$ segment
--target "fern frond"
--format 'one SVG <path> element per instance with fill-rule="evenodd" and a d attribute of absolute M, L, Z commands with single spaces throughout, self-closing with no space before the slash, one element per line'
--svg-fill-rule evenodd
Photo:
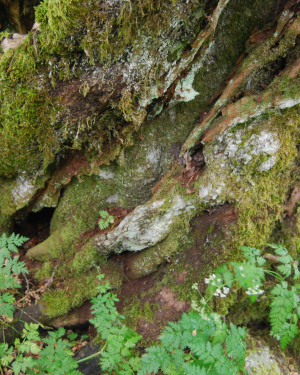
<path fill-rule="evenodd" d="M 299 332 L 298 325 L 294 323 L 295 324 L 291 324 L 286 322 L 286 323 L 281 326 L 281 328 L 280 332 L 276 333 L 272 330 L 271 335 L 278 339 L 280 343 L 281 348 L 283 349 L 297 336 Z"/>
<path fill-rule="evenodd" d="M 288 264 L 283 264 L 277 267 L 277 268 L 281 273 L 283 276 L 287 277 L 291 276 L 292 271 L 292 267 L 290 263 Z"/>
<path fill-rule="evenodd" d="M 271 293 L 274 297 L 271 303 L 271 308 L 269 316 L 272 329 L 271 334 L 279 340 L 282 348 L 286 347 L 298 333 L 297 321 L 298 321 L 300 309 L 300 297 L 299 293 L 298 288 L 293 286 L 289 291 L 287 282 L 282 282 L 274 287 Z"/>

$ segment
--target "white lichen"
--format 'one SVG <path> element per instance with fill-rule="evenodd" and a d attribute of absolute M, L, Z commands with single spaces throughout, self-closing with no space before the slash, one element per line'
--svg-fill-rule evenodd
<path fill-rule="evenodd" d="M 280 146 L 280 140 L 277 133 L 265 130 L 260 130 L 260 124 L 255 122 L 246 129 L 239 129 L 233 132 L 229 130 L 218 136 L 212 144 L 208 145 L 204 151 L 206 166 L 205 173 L 201 176 L 199 186 L 199 197 L 201 201 L 212 204 L 221 204 L 234 197 L 234 192 L 232 188 L 231 176 L 238 182 L 243 176 L 243 167 L 253 162 L 253 168 L 257 168 L 258 171 L 263 172 L 267 171 L 275 165 L 277 160 L 277 156 Z"/>
<path fill-rule="evenodd" d="M 162 210 L 162 206 L 167 202 L 164 199 L 136 207 L 130 214 L 126 216 L 116 229 L 108 233 L 98 236 L 95 242 L 98 249 L 102 252 L 108 253 L 111 252 L 120 253 L 124 251 L 140 251 L 146 248 L 153 246 L 167 237 L 171 229 L 171 226 L 177 216 L 195 209 L 194 205 L 186 201 L 180 196 L 175 196 L 171 202 L 169 202 L 170 206 L 166 211 Z"/>
<path fill-rule="evenodd" d="M 37 189 L 34 178 L 26 175 L 26 173 L 20 173 L 16 180 L 16 184 L 13 190 L 12 191 L 13 199 L 17 209 L 24 207 L 34 195 Z"/>
<path fill-rule="evenodd" d="M 113 179 L 114 177 L 114 173 L 111 171 L 107 169 L 101 169 L 99 173 L 99 177 L 103 178 L 104 179 Z"/>
<path fill-rule="evenodd" d="M 271 354 L 269 347 L 256 348 L 252 353 L 249 353 L 246 357 L 245 365 L 245 369 L 248 375 L 263 374 L 281 375 L 286 374 L 279 369 L 283 365 L 278 361 L 275 356 Z"/>
<path fill-rule="evenodd" d="M 192 85 L 194 80 L 195 74 L 196 73 L 192 72 L 184 79 L 180 80 L 175 89 L 174 97 L 176 101 L 182 101 L 187 102 L 193 100 L 199 93 L 195 90 L 194 89 Z"/>

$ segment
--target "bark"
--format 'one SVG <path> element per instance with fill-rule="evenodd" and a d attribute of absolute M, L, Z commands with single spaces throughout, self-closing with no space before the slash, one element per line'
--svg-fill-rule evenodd
<path fill-rule="evenodd" d="M 240 245 L 263 247 L 267 241 L 284 241 L 295 257 L 299 248 L 298 180 L 299 102 L 299 6 L 296 1 L 232 0 L 207 1 L 163 0 L 155 2 L 120 1 L 84 2 L 68 0 L 59 9 L 41 4 L 36 13 L 39 24 L 16 49 L 10 48 L 0 56 L 1 127 L 0 166 L 0 224 L 3 230 L 13 230 L 13 224 L 26 221 L 30 214 L 54 207 L 49 236 L 28 250 L 26 257 L 36 263 L 36 278 L 47 280 L 56 268 L 55 281 L 43 297 L 44 312 L 51 318 L 63 315 L 81 305 L 95 294 L 97 267 L 104 272 L 114 288 L 125 291 L 127 283 L 157 272 L 165 287 L 186 290 L 196 281 L 201 280 L 225 261 L 240 258 Z M 105 230 L 99 230 L 100 210 L 107 210 L 115 219 Z M 235 320 L 245 322 L 252 318 L 236 310 Z M 189 307 L 185 304 L 176 305 L 178 314 Z"/>

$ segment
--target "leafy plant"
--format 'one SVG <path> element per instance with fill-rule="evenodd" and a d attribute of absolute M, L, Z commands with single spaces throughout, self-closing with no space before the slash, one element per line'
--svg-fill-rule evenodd
<path fill-rule="evenodd" d="M 114 220 L 113 216 L 109 215 L 108 211 L 102 210 L 99 213 L 100 217 L 98 225 L 99 224 L 99 229 L 103 230 L 109 227 L 109 225 L 113 223 L 114 221 Z"/>
<path fill-rule="evenodd" d="M 26 323 L 20 338 L 16 338 L 12 346 L 6 343 L 0 343 L 0 369 L 2 374 L 1 366 L 10 367 L 15 374 L 25 373 L 29 375 L 34 375 L 38 373 L 47 374 L 52 374 L 55 367 L 55 375 L 75 375 L 82 374 L 77 370 L 78 365 L 71 350 L 72 343 L 67 340 L 62 339 L 66 332 L 62 327 L 57 332 L 49 332 L 47 337 L 42 340 L 39 334 L 39 324 L 30 323 Z M 21 273 L 28 273 L 25 263 L 19 260 L 19 255 L 11 255 L 18 252 L 17 246 L 23 245 L 28 239 L 14 233 L 9 237 L 4 234 L 0 237 L 0 312 L 2 324 L 6 325 L 13 320 L 14 306 L 15 299 L 14 294 L 14 290 L 21 287 L 19 277 Z"/>
<path fill-rule="evenodd" d="M 19 256 L 17 255 L 12 256 L 12 253 L 17 253 L 18 251 L 17 246 L 22 246 L 28 239 L 22 236 L 13 234 L 9 238 L 6 234 L 2 234 L 0 238 L 0 316 L 3 323 L 11 321 L 13 317 L 15 297 L 14 296 L 14 290 L 21 287 L 19 277 L 20 273 L 28 273 L 25 263 L 19 260 Z"/>
<path fill-rule="evenodd" d="M 132 374 L 138 370 L 140 361 L 139 357 L 135 357 L 132 350 L 141 337 L 134 331 L 122 323 L 124 316 L 119 314 L 115 306 L 115 302 L 118 301 L 117 296 L 109 291 L 110 285 L 107 283 L 99 286 L 99 295 L 92 299 L 92 311 L 95 316 L 90 321 L 96 328 L 102 339 L 105 340 L 105 344 L 101 352 L 100 365 L 101 363 L 101 369 L 110 373 L 123 374 L 121 375 Z M 99 275 L 99 281 L 105 276 L 103 275 Z"/>
<path fill-rule="evenodd" d="M 29 375 L 34 375 L 38 373 L 45 374 L 53 374 L 55 368 L 55 375 L 61 375 L 67 374 L 70 375 L 79 375 L 82 373 L 77 370 L 78 366 L 77 361 L 73 358 L 73 354 L 71 350 L 72 343 L 62 338 L 66 333 L 65 329 L 61 327 L 56 332 L 48 332 L 48 337 L 42 340 L 38 332 L 39 324 L 29 323 L 31 324 L 25 323 L 25 327 L 22 333 L 22 341 L 18 338 L 14 341 L 14 346 L 9 347 L 8 344 L 0 344 L 1 364 L 4 366 L 11 367 L 15 374 L 25 373 Z"/>
<path fill-rule="evenodd" d="M 160 345 L 150 347 L 145 355 L 141 358 L 141 368 L 138 372 L 138 375 L 156 374 L 161 370 L 164 374 L 173 375 L 185 374 L 190 375 L 198 374 L 201 375 L 221 375 L 226 374 L 230 375 L 237 374 L 243 369 L 244 365 L 246 350 L 244 339 L 247 331 L 243 328 L 239 328 L 231 324 L 229 328 L 216 313 L 203 316 L 195 312 L 191 312 L 187 314 L 184 314 L 178 323 L 170 323 L 159 337 L 161 342 Z"/>
<path fill-rule="evenodd" d="M 283 350 L 299 332 L 298 327 L 298 320 L 300 316 L 300 284 L 296 282 L 300 279 L 300 273 L 298 267 L 298 261 L 294 261 L 288 252 L 282 245 L 268 244 L 269 247 L 273 248 L 276 255 L 272 258 L 279 264 L 277 267 L 277 272 L 263 267 L 266 266 L 266 259 L 261 256 L 260 250 L 252 247 L 241 247 L 247 261 L 238 263 L 232 262 L 219 268 L 215 273 L 205 280 L 208 285 L 207 291 L 210 296 L 226 297 L 235 282 L 241 287 L 249 297 L 253 304 L 261 294 L 265 294 L 270 300 L 270 311 L 269 315 L 271 326 L 271 335 L 278 339 Z M 265 275 L 272 277 L 276 283 L 269 293 L 264 290 Z"/>
<path fill-rule="evenodd" d="M 200 306 L 193 304 L 194 311 L 184 314 L 178 323 L 170 322 L 159 337 L 160 343 L 147 349 L 142 357 L 136 355 L 134 349 L 141 336 L 123 323 L 124 317 L 118 313 L 115 304 L 118 300 L 116 295 L 111 292 L 109 283 L 104 283 L 98 287 L 99 295 L 92 299 L 92 310 L 94 317 L 90 321 L 96 328 L 104 343 L 100 351 L 87 358 L 76 361 L 71 350 L 77 335 L 71 335 L 65 339 L 66 332 L 64 328 L 48 333 L 47 337 L 42 339 L 39 333 L 39 324 L 26 323 L 20 338 L 15 339 L 13 346 L 4 342 L 0 344 L 0 365 L 11 369 L 16 374 L 52 374 L 55 368 L 55 375 L 79 375 L 78 363 L 101 354 L 100 361 L 101 369 L 108 374 L 130 375 L 134 374 L 141 375 L 163 373 L 167 375 L 221 375 L 225 374 L 232 375 L 239 374 L 244 368 L 246 349 L 245 339 L 246 329 L 230 324 L 228 327 L 218 314 L 209 311 L 209 299 L 215 297 L 225 298 L 236 284 L 245 291 L 253 304 L 262 293 L 270 297 L 270 310 L 271 334 L 279 340 L 282 348 L 285 348 L 298 333 L 298 321 L 300 314 L 300 274 L 297 263 L 292 258 L 284 247 L 271 244 L 275 254 L 274 258 L 277 263 L 277 272 L 269 268 L 265 258 L 261 256 L 260 250 L 252 247 L 242 247 L 246 260 L 242 262 L 232 262 L 221 267 L 205 281 L 208 285 L 207 292 L 208 299 L 202 298 Z M 28 239 L 14 234 L 9 237 L 3 234 L 0 238 L 0 280 L 1 284 L 0 307 L 3 323 L 13 318 L 14 289 L 20 287 L 19 274 L 28 272 L 24 263 L 19 261 L 19 257 L 10 255 L 17 252 L 17 248 Z M 266 275 L 273 278 L 276 282 L 269 292 L 264 290 Z M 101 216 L 108 226 L 114 218 L 104 211 Z M 99 275 L 97 279 L 102 280 L 105 275 Z"/>

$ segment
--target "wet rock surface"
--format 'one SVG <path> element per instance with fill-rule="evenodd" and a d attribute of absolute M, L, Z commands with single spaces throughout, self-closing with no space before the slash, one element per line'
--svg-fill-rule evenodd
<path fill-rule="evenodd" d="M 99 356 L 96 356 L 96 357 L 86 360 L 80 363 L 78 368 L 81 373 L 85 375 L 98 375 L 102 373 L 101 368 L 99 362 Z M 90 356 L 100 351 L 101 347 L 98 345 L 93 344 L 93 342 L 89 342 L 85 347 L 81 349 L 76 353 L 75 358 L 77 360 L 81 360 Z"/>

